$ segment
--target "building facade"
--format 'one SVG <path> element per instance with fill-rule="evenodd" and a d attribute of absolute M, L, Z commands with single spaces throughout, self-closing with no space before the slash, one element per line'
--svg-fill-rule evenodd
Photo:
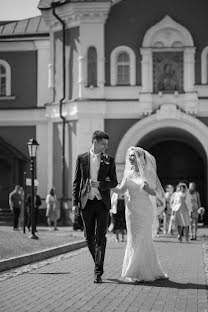
<path fill-rule="evenodd" d="M 119 180 L 121 181 L 127 147 L 132 145 L 144 147 L 157 158 L 158 173 L 163 185 L 170 183 L 176 185 L 180 180 L 195 181 L 201 194 L 203 206 L 207 207 L 208 201 L 207 189 L 208 171 L 208 34 L 206 30 L 208 26 L 204 0 L 193 3 L 187 0 L 180 1 L 158 0 L 156 6 L 154 0 L 115 0 L 79 1 L 71 0 L 55 1 L 41 0 L 39 6 L 43 14 L 39 18 L 43 26 L 28 34 L 28 28 L 24 29 L 23 21 L 19 22 L 19 38 L 15 38 L 11 23 L 1 27 L 0 46 L 1 85 L 6 72 L 7 82 L 0 100 L 0 138 L 26 155 L 25 146 L 29 136 L 35 135 L 40 145 L 37 162 L 37 174 L 40 194 L 44 196 L 50 186 L 54 185 L 59 196 L 62 192 L 62 142 L 63 119 L 60 118 L 60 103 L 64 102 L 62 114 L 65 121 L 65 196 L 70 204 L 72 180 L 77 155 L 90 149 L 92 132 L 97 129 L 102 129 L 110 134 L 109 151 L 115 158 Z M 33 18 L 27 21 L 32 26 Z M 66 53 L 63 59 L 63 47 Z M 65 81 L 65 91 L 63 87 Z"/>

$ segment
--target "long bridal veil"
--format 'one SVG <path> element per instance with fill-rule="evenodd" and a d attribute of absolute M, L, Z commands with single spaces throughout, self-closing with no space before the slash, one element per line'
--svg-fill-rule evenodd
<path fill-rule="evenodd" d="M 140 174 L 143 180 L 147 182 L 149 186 L 155 190 L 156 196 L 153 196 L 149 195 L 152 204 L 153 212 L 152 234 L 153 238 L 157 235 L 158 223 L 158 213 L 157 206 L 165 206 L 165 193 L 159 179 L 157 175 L 157 169 L 155 157 L 151 155 L 148 151 L 145 150 L 140 147 L 130 147 L 127 152 L 124 173 L 124 178 L 125 180 L 131 170 L 131 166 L 132 166 L 129 161 L 129 155 L 132 150 L 134 151 L 136 158 L 136 159 Z"/>

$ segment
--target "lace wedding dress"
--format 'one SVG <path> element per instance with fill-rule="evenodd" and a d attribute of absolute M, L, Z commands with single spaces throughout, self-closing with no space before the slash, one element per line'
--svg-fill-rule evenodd
<path fill-rule="evenodd" d="M 122 270 L 122 277 L 131 281 L 153 281 L 157 279 L 167 278 L 167 276 L 162 269 L 158 259 L 153 245 L 152 236 L 153 210 L 152 204 L 149 196 L 146 191 L 143 190 L 144 183 L 144 179 L 135 172 L 130 172 L 125 178 L 120 186 L 121 187 L 116 187 L 115 193 L 126 193 L 126 214 L 127 236 L 127 243 Z"/>

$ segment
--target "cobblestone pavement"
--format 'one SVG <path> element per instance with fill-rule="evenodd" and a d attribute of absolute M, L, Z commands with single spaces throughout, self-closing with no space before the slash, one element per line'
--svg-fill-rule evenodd
<path fill-rule="evenodd" d="M 208 245 L 201 240 L 196 242 L 182 243 L 178 243 L 176 238 L 161 237 L 156 240 L 155 245 L 157 252 L 164 270 L 169 275 L 169 280 L 158 281 L 150 283 L 138 283 L 136 284 L 126 283 L 120 279 L 121 268 L 125 247 L 125 243 L 117 243 L 111 238 L 108 243 L 106 252 L 105 271 L 103 279 L 103 284 L 93 284 L 93 263 L 87 248 L 85 248 L 44 261 L 29 265 L 0 274 L 0 312 L 6 311 L 10 312 L 23 312 L 27 311 L 36 312 L 40 311 L 47 312 L 61 312 L 65 311 L 70 312 L 80 311 L 107 312 L 137 312 L 208 312 L 207 282 L 208 274 Z"/>

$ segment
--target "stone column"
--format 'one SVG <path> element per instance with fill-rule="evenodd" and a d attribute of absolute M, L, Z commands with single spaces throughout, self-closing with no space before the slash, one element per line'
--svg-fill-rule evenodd
<path fill-rule="evenodd" d="M 83 89 L 85 85 L 86 81 L 85 80 L 85 69 L 84 71 L 85 65 L 85 59 L 84 57 L 80 55 L 78 58 L 78 66 L 79 76 L 78 80 L 79 90 L 79 98 L 82 98 L 83 96 Z"/>
<path fill-rule="evenodd" d="M 187 92 L 192 92 L 194 91 L 195 77 L 195 47 L 186 47 L 184 50 L 184 91 Z"/>
<path fill-rule="evenodd" d="M 48 191 L 49 178 L 52 169 L 51 162 L 52 155 L 53 155 L 49 149 L 49 145 L 52 137 L 52 133 L 48 133 L 47 128 L 48 130 L 48 127 L 47 122 L 45 123 L 38 123 L 36 127 L 36 138 L 39 144 L 39 148 L 37 154 L 36 165 L 36 169 L 37 179 L 39 183 L 39 189 L 38 191 L 41 196 L 44 197 L 46 196 Z"/>
<path fill-rule="evenodd" d="M 152 57 L 152 53 L 151 48 L 142 48 L 140 49 L 142 56 L 142 62 L 141 60 L 142 68 L 142 92 L 146 92 L 151 93 L 153 89 L 153 80 L 152 78 L 153 74 Z"/>
<path fill-rule="evenodd" d="M 37 49 L 37 104 L 38 106 L 42 106 L 47 102 L 48 102 L 50 98 L 48 86 L 48 65 L 50 61 L 50 56 L 49 58 L 50 53 L 49 48 L 49 44 L 48 40 L 46 41 L 42 41 L 38 40 L 40 41 L 35 41 L 35 46 Z"/>

